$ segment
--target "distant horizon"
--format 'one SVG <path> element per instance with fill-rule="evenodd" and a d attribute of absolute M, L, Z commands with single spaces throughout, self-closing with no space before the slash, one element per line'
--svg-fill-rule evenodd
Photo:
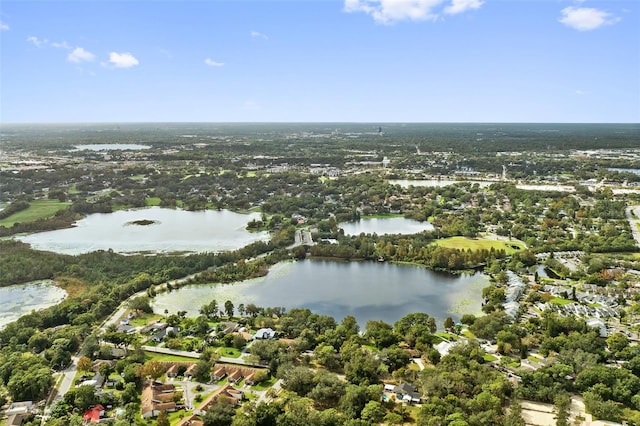
<path fill-rule="evenodd" d="M 232 124 L 230 125 L 241 124 L 247 125 L 256 124 L 370 124 L 381 125 L 390 124 L 394 125 L 411 124 L 519 124 L 549 124 L 604 125 L 615 125 L 619 124 L 640 125 L 640 121 L 634 122 L 627 122 L 623 121 L 617 122 L 588 122 L 536 121 L 431 121 L 433 122 L 425 121 L 90 121 L 48 122 L 44 121 L 38 122 L 19 121 L 13 122 L 0 122 L 0 126 L 7 125 L 90 125 L 94 124 L 98 125 L 111 124 L 221 124 Z"/>

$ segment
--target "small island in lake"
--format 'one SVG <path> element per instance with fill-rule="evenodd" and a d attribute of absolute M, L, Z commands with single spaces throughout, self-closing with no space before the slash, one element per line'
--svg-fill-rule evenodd
<path fill-rule="evenodd" d="M 156 220 L 144 219 L 140 219 L 142 220 L 135 220 L 127 223 L 127 225 L 147 226 L 150 225 L 155 224 L 159 224 L 160 222 Z"/>

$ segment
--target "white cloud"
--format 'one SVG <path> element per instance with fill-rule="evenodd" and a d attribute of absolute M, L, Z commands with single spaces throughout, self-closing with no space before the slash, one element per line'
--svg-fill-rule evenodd
<path fill-rule="evenodd" d="M 485 2 L 481 0 L 452 0 L 450 5 L 445 8 L 444 11 L 447 14 L 453 15 L 465 12 L 469 10 L 479 9 Z"/>
<path fill-rule="evenodd" d="M 0 31 L 6 31 L 10 30 L 10 26 L 7 24 L 1 21 L 0 22 Z"/>
<path fill-rule="evenodd" d="M 569 27 L 581 31 L 587 31 L 596 29 L 605 25 L 609 25 L 617 23 L 620 19 L 607 12 L 595 8 L 579 7 L 570 6 L 561 10 L 562 17 L 558 21 Z"/>
<path fill-rule="evenodd" d="M 438 13 L 433 10 L 445 0 L 345 0 L 344 10 L 347 12 L 363 12 L 371 15 L 376 22 L 384 24 L 390 24 L 398 21 L 407 20 L 412 20 L 416 21 L 423 20 L 434 20 L 438 18 Z"/>
<path fill-rule="evenodd" d="M 109 63 L 117 68 L 130 68 L 139 65 L 138 59 L 134 57 L 131 53 L 125 52 L 126 53 L 111 52 L 109 55 Z"/>
<path fill-rule="evenodd" d="M 581 96 L 586 94 L 586 92 L 582 90 L 578 89 L 574 91 L 575 95 Z"/>
<path fill-rule="evenodd" d="M 217 62 L 209 58 L 205 58 L 204 62 L 207 66 L 214 67 L 220 67 L 224 66 L 224 63 L 220 62 Z"/>
<path fill-rule="evenodd" d="M 26 40 L 34 45 L 39 48 L 43 46 L 48 44 L 48 40 L 46 39 L 39 39 L 38 37 L 34 36 L 28 36 Z"/>
<path fill-rule="evenodd" d="M 87 51 L 81 47 L 77 47 L 66 57 L 71 62 L 77 63 L 94 61 L 95 56 L 92 52 Z"/>
<path fill-rule="evenodd" d="M 266 40 L 268 40 L 268 36 L 264 34 L 257 31 L 251 31 L 250 34 L 252 38 L 260 38 Z"/>
<path fill-rule="evenodd" d="M 66 42 L 53 42 L 52 41 L 51 46 L 55 48 L 58 48 L 70 50 L 73 48 Z"/>

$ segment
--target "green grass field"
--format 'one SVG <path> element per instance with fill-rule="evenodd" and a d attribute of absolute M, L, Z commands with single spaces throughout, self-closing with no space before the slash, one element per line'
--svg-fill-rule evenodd
<path fill-rule="evenodd" d="M 163 315 L 155 314 L 144 314 L 140 316 L 132 319 L 131 318 L 130 323 L 131 325 L 136 327 L 140 326 L 144 326 L 148 324 L 149 322 L 154 321 L 160 320 L 165 317 L 161 316 Z"/>
<path fill-rule="evenodd" d="M 161 199 L 158 197 L 147 197 L 145 200 L 146 207 L 147 206 L 160 206 L 161 202 Z"/>
<path fill-rule="evenodd" d="M 215 351 L 222 356 L 232 358 L 239 358 L 241 354 L 241 353 L 238 349 L 231 347 L 222 347 Z"/>
<path fill-rule="evenodd" d="M 30 207 L 25 210 L 16 213 L 0 221 L 0 226 L 9 227 L 16 223 L 25 223 L 32 222 L 36 220 L 51 217 L 58 211 L 67 207 L 72 204 L 69 202 L 61 202 L 57 200 L 37 200 L 30 203 Z"/>
<path fill-rule="evenodd" d="M 472 251 L 484 249 L 490 250 L 492 247 L 497 250 L 505 249 L 507 255 L 509 255 L 526 248 L 526 245 L 522 242 L 518 240 L 505 241 L 499 240 L 481 239 L 483 238 L 475 239 L 457 236 L 435 241 L 435 244 L 444 247 L 464 250 L 471 249 Z"/>
<path fill-rule="evenodd" d="M 153 352 L 149 352 L 145 351 L 145 360 L 148 361 L 154 360 L 156 361 L 179 362 L 197 362 L 197 358 L 184 357 L 180 356 L 163 354 Z"/>
<path fill-rule="evenodd" d="M 557 297 L 555 297 L 549 300 L 550 305 L 551 304 L 560 305 L 567 305 L 573 303 L 573 300 L 565 299 Z"/>

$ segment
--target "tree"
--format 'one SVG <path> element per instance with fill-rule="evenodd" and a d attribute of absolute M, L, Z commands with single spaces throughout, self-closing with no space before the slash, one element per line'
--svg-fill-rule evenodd
<path fill-rule="evenodd" d="M 375 346 L 380 349 L 388 347 L 398 342 L 398 336 L 393 332 L 393 328 L 388 324 L 382 321 L 377 321 L 369 320 L 366 325 L 366 330 L 365 337 L 372 340 Z"/>
<path fill-rule="evenodd" d="M 231 426 L 235 412 L 235 408 L 231 404 L 221 401 L 211 406 L 207 411 L 203 417 L 203 421 L 205 426 Z"/>
<path fill-rule="evenodd" d="M 254 318 L 260 313 L 262 309 L 254 304 L 253 303 L 249 303 L 245 308 L 245 313 Z"/>
<path fill-rule="evenodd" d="M 73 405 L 78 408 L 81 412 L 96 404 L 97 400 L 94 387 L 89 385 L 83 385 L 73 390 Z"/>
<path fill-rule="evenodd" d="M 140 296 L 133 299 L 129 302 L 129 308 L 135 311 L 140 311 L 146 313 L 153 313 L 153 310 L 150 304 L 150 298 L 147 296 Z"/>
<path fill-rule="evenodd" d="M 78 359 L 77 366 L 78 370 L 87 372 L 91 370 L 92 364 L 91 359 L 85 356 L 83 356 Z"/>
<path fill-rule="evenodd" d="M 166 371 L 164 364 L 158 361 L 153 360 L 146 362 L 142 368 L 141 368 L 139 376 L 142 378 L 150 378 L 155 380 L 164 374 Z"/>
<path fill-rule="evenodd" d="M 243 336 L 239 335 L 234 335 L 232 342 L 232 346 L 237 349 L 240 350 L 245 346 L 247 342 L 245 338 Z"/>
<path fill-rule="evenodd" d="M 336 351 L 333 346 L 324 343 L 320 343 L 314 350 L 314 358 L 316 362 L 320 365 L 332 370 L 339 366 L 339 360 Z"/>
<path fill-rule="evenodd" d="M 556 421 L 556 426 L 569 426 L 569 408 L 571 403 L 569 393 L 563 392 L 557 395 L 554 400 L 554 408 L 553 410 L 555 415 Z"/>
<path fill-rule="evenodd" d="M 345 364 L 344 369 L 345 375 L 348 381 L 355 384 L 362 384 L 366 385 L 371 384 L 378 383 L 380 375 L 386 371 L 381 368 L 381 363 L 380 359 L 372 354 L 367 350 L 360 348 L 358 348 L 351 356 Z"/>
<path fill-rule="evenodd" d="M 7 388 L 11 397 L 15 401 L 34 400 L 38 400 L 47 394 L 54 381 L 49 369 L 41 364 L 35 363 L 24 369 L 14 371 L 7 384 Z"/>
<path fill-rule="evenodd" d="M 204 305 L 200 307 L 199 313 L 210 319 L 214 319 L 218 317 L 218 304 L 217 302 L 214 298 L 212 301 L 207 304 Z"/>
<path fill-rule="evenodd" d="M 504 422 L 504 426 L 527 426 L 522 416 L 522 409 L 521 405 L 519 401 L 514 399 L 511 403 L 508 414 L 505 417 Z"/>
<path fill-rule="evenodd" d="M 170 422 L 166 411 L 162 410 L 158 415 L 156 422 L 156 426 L 170 426 Z"/>
<path fill-rule="evenodd" d="M 283 382 L 283 387 L 288 390 L 292 391 L 303 397 L 307 395 L 315 386 L 314 379 L 314 373 L 309 368 L 303 367 L 294 367 L 289 369 L 284 373 Z"/>
<path fill-rule="evenodd" d="M 234 313 L 234 304 L 229 300 L 227 300 L 224 304 L 225 313 L 226 313 L 229 318 L 230 319 L 231 319 Z"/>
<path fill-rule="evenodd" d="M 444 329 L 450 332 L 453 330 L 454 326 L 455 325 L 453 320 L 451 317 L 447 317 L 444 322 Z"/>
<path fill-rule="evenodd" d="M 379 401 L 369 401 L 362 410 L 361 414 L 361 418 L 366 421 L 373 423 L 379 423 L 383 419 L 384 415 L 384 411 Z"/>
<path fill-rule="evenodd" d="M 320 409 L 325 409 L 336 406 L 341 398 L 345 393 L 346 383 L 335 375 L 322 370 L 319 370 L 314 377 L 314 382 L 315 386 L 308 395 L 313 400 L 316 407 Z"/>
<path fill-rule="evenodd" d="M 212 364 L 209 362 L 201 360 L 196 365 L 193 372 L 193 376 L 198 382 L 207 383 L 211 380 L 211 374 Z"/>
<path fill-rule="evenodd" d="M 136 383 L 127 383 L 124 388 L 120 395 L 121 400 L 124 405 L 137 402 L 139 399 L 139 394 L 136 387 Z"/>
<path fill-rule="evenodd" d="M 629 340 L 627 336 L 622 333 L 618 332 L 611 335 L 607 338 L 607 345 L 609 349 L 615 356 L 629 345 Z"/>
<path fill-rule="evenodd" d="M 345 393 L 340 400 L 340 407 L 347 418 L 356 419 L 360 417 L 362 411 L 368 402 L 372 400 L 378 400 L 382 390 L 382 386 L 369 386 L 347 385 Z"/>

